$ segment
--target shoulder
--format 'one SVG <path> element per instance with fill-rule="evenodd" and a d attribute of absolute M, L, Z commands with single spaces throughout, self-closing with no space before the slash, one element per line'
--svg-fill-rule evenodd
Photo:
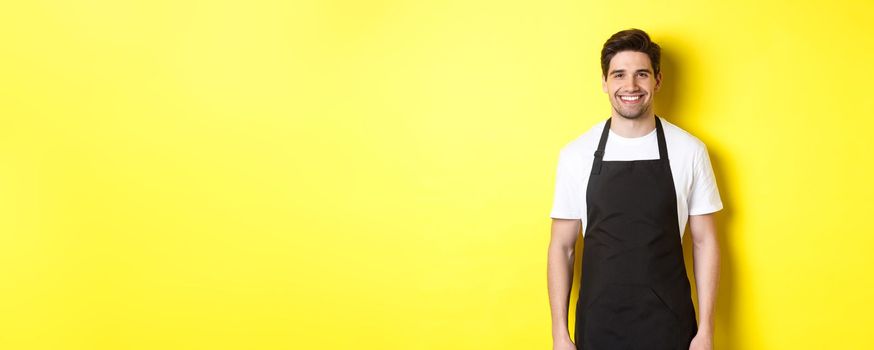
<path fill-rule="evenodd" d="M 576 138 L 568 142 L 561 148 L 560 153 L 562 158 L 570 162 L 588 159 L 587 155 L 591 156 L 597 148 L 597 144 L 600 138 L 601 133 L 606 123 L 606 118 L 596 124 Z"/>
<path fill-rule="evenodd" d="M 687 131 L 670 122 L 663 118 L 659 117 L 662 122 L 666 140 L 669 148 L 669 153 L 673 156 L 678 156 L 695 158 L 706 152 L 706 144 L 698 138 Z"/>

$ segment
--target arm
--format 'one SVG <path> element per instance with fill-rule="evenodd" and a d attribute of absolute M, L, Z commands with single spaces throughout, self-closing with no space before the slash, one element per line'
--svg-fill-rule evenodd
<path fill-rule="evenodd" d="M 697 338 L 706 338 L 700 341 L 708 344 L 712 342 L 713 328 L 713 314 L 718 282 L 719 266 L 719 251 L 714 213 L 702 215 L 689 215 L 693 243 L 694 265 L 694 271 L 698 295 L 699 319 L 699 326 Z"/>
<path fill-rule="evenodd" d="M 568 308 L 571 288 L 573 280 L 573 271 L 575 255 L 574 249 L 581 224 L 581 219 L 552 219 L 551 238 L 548 250 L 547 274 L 549 301 L 551 310 L 552 330 L 554 349 L 574 349 L 568 330 Z"/>

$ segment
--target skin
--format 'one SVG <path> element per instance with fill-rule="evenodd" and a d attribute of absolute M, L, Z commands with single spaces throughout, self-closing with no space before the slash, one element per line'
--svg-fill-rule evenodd
<path fill-rule="evenodd" d="M 661 73 L 654 74 L 649 57 L 645 53 L 633 51 L 623 51 L 616 54 L 611 60 L 606 77 L 602 77 L 602 89 L 608 95 L 611 105 L 611 130 L 621 136 L 626 137 L 640 137 L 649 133 L 655 128 L 654 107 L 653 109 L 654 96 L 661 86 Z M 622 101 L 620 96 L 640 96 L 640 100 L 633 103 Z"/>
<path fill-rule="evenodd" d="M 699 322 L 697 335 L 693 339 L 690 346 L 690 350 L 712 350 L 712 343 L 714 324 L 713 313 L 718 285 L 720 253 L 717 238 L 716 222 L 715 215 L 711 213 L 703 215 L 689 215 L 689 222 L 693 245 L 694 271 L 698 296 Z"/>
<path fill-rule="evenodd" d="M 568 309 L 571 287 L 573 279 L 573 266 L 575 258 L 574 248 L 581 225 L 581 219 L 553 219 L 551 227 L 551 238 L 548 249 L 547 275 L 549 300 L 551 308 L 553 350 L 577 350 L 570 337 L 568 327 Z"/>
<path fill-rule="evenodd" d="M 642 52 L 624 51 L 615 55 L 611 60 L 607 76 L 602 78 L 602 88 L 610 99 L 612 110 L 611 130 L 623 137 L 638 137 L 646 135 L 655 128 L 653 107 L 654 95 L 661 85 L 661 74 L 654 74 L 649 57 Z M 547 261 L 547 278 L 552 324 L 553 350 L 577 350 L 568 332 L 568 310 L 575 257 L 574 249 L 582 224 L 580 219 L 552 219 L 551 232 Z M 715 217 L 712 213 L 703 215 L 689 215 L 689 224 L 693 242 L 694 272 L 698 295 L 698 331 L 690 345 L 690 350 L 712 350 L 713 324 L 713 313 L 718 282 L 719 254 Z M 641 96 L 637 103 L 624 103 L 619 96 Z"/>

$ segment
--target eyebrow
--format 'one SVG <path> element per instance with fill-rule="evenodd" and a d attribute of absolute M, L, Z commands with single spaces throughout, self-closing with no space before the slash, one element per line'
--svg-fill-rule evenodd
<path fill-rule="evenodd" d="M 623 73 L 626 71 L 623 69 L 619 69 L 612 71 L 608 74 L 612 75 L 618 73 Z M 639 72 L 646 72 L 652 74 L 651 70 L 649 69 L 639 69 L 635 71 L 636 73 Z"/>

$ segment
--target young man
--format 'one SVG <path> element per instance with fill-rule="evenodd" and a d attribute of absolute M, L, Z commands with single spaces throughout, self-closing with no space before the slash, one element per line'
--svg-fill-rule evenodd
<path fill-rule="evenodd" d="M 548 252 L 548 286 L 555 350 L 603 350 L 626 349 L 669 350 L 712 350 L 713 312 L 718 280 L 719 254 L 713 213 L 723 208 L 705 144 L 694 136 L 653 113 L 653 102 L 662 80 L 660 69 L 660 49 L 643 30 L 631 29 L 616 33 L 606 41 L 601 52 L 602 86 L 612 105 L 611 116 L 561 148 L 557 169 L 552 218 L 551 240 Z M 567 325 L 569 297 L 573 278 L 574 246 L 582 225 L 584 243 L 580 290 L 576 306 L 574 340 L 570 338 Z M 694 275 L 697 283 L 699 312 L 696 319 L 681 243 L 687 221 L 690 225 L 694 249 Z"/>

